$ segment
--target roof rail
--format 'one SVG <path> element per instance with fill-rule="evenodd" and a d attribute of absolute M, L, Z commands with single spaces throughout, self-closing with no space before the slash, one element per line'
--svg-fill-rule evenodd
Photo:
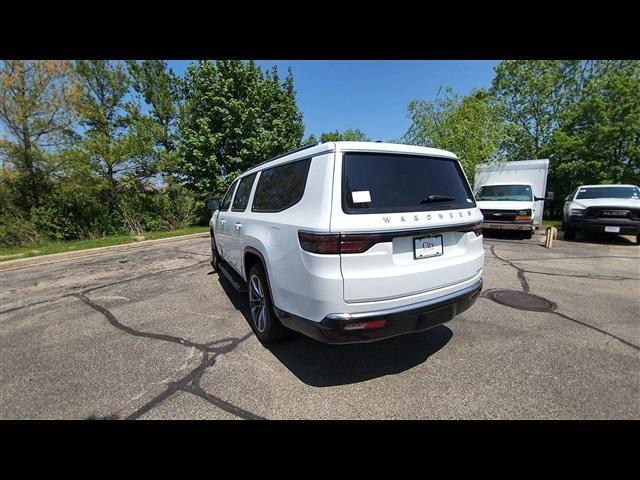
<path fill-rule="evenodd" d="M 272 161 L 279 158 L 304 150 L 318 145 L 321 143 L 319 142 L 312 143 L 306 144 L 295 149 L 290 150 L 279 155 L 275 156 L 257 164 L 250 167 L 247 171 Z"/>

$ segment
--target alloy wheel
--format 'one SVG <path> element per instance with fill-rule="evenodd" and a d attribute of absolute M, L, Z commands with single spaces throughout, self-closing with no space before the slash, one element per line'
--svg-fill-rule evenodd
<path fill-rule="evenodd" d="M 253 322 L 257 330 L 261 333 L 265 331 L 267 322 L 267 307 L 264 296 L 264 291 L 259 277 L 255 274 L 250 277 L 249 293 L 250 307 Z"/>

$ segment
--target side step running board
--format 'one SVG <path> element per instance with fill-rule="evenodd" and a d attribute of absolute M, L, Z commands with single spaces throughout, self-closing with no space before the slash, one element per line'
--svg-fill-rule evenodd
<path fill-rule="evenodd" d="M 219 263 L 219 270 L 223 273 L 225 277 L 238 292 L 243 293 L 247 292 L 247 287 L 246 283 L 233 269 L 227 262 L 221 261 Z"/>

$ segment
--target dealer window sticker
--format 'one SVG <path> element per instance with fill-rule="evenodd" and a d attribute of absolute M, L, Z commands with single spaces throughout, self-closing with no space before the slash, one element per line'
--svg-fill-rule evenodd
<path fill-rule="evenodd" d="M 370 191 L 353 191 L 352 194 L 352 199 L 354 203 L 371 203 L 371 198 Z"/>

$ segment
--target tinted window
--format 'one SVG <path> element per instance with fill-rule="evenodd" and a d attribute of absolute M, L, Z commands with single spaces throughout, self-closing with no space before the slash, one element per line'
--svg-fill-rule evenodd
<path fill-rule="evenodd" d="M 638 187 L 611 187 L 583 188 L 579 188 L 576 199 L 614 198 L 631 199 L 636 199 L 640 198 Z"/>
<path fill-rule="evenodd" d="M 221 211 L 225 211 L 229 208 L 235 187 L 236 187 L 238 181 L 237 180 L 232 183 L 224 197 L 222 204 L 220 208 Z"/>
<path fill-rule="evenodd" d="M 261 212 L 276 212 L 284 210 L 294 205 L 301 199 L 304 192 L 311 158 L 304 160 L 286 164 L 275 167 L 262 171 L 257 185 L 252 208 L 252 211 Z"/>
<path fill-rule="evenodd" d="M 232 211 L 243 211 L 246 209 L 251 191 L 256 175 L 257 174 L 253 174 L 249 176 L 242 178 L 239 185 L 236 193 L 234 199 L 232 207 Z"/>
<path fill-rule="evenodd" d="M 372 213 L 469 208 L 476 205 L 461 168 L 456 160 L 433 157 L 370 153 L 349 153 L 344 155 L 343 166 L 343 210 L 347 213 Z"/>
<path fill-rule="evenodd" d="M 533 199 L 531 187 L 526 185 L 495 185 L 491 186 L 482 186 L 476 196 L 476 200 L 491 201 L 530 201 Z"/>

